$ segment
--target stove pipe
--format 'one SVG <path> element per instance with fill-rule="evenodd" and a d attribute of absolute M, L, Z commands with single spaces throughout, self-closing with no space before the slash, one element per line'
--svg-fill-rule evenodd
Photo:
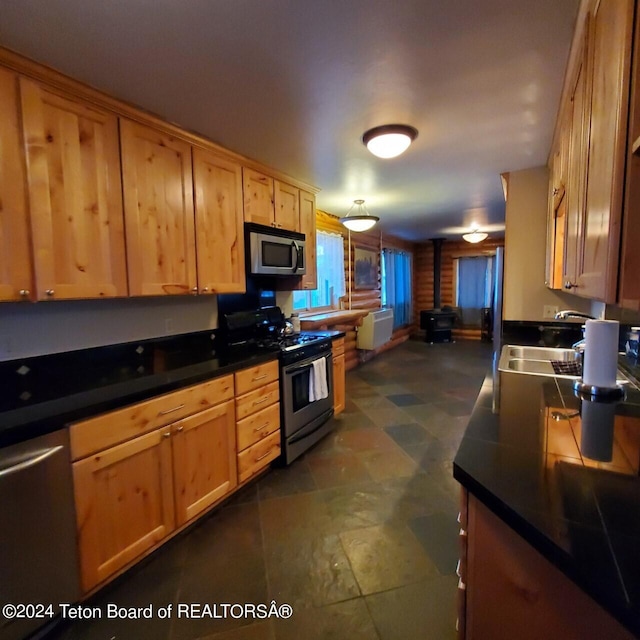
<path fill-rule="evenodd" d="M 433 309 L 440 309 L 441 305 L 441 278 L 442 256 L 442 248 L 443 238 L 432 239 L 434 253 L 433 254 Z"/>

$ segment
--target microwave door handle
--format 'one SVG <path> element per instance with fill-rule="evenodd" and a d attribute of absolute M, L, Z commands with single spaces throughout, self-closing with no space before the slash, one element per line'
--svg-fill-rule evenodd
<path fill-rule="evenodd" d="M 298 269 L 299 259 L 299 247 L 295 240 L 293 240 L 291 244 L 292 244 L 292 249 L 295 254 L 295 262 L 293 266 L 293 272 L 296 273 Z"/>

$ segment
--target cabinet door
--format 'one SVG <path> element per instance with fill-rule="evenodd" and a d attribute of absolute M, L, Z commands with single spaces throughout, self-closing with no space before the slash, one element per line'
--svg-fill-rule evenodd
<path fill-rule="evenodd" d="M 37 294 L 38 299 L 100 298 L 127 295 L 126 270 L 117 121 L 116 116 L 82 101 L 65 97 L 22 77 L 20 84 L 27 166 Z"/>
<path fill-rule="evenodd" d="M 259 172 L 243 167 L 244 222 L 251 222 L 271 226 L 275 226 L 274 197 L 274 183 L 273 179 Z"/>
<path fill-rule="evenodd" d="M 28 234 L 28 216 L 26 198 L 26 178 L 21 143 L 18 86 L 16 74 L 0 69 L 0 143 L 0 300 L 12 300 L 29 299 L 32 295 L 32 277 L 30 263 L 30 250 Z"/>
<path fill-rule="evenodd" d="M 307 290 L 315 290 L 317 286 L 316 235 L 316 211 L 315 194 L 300 190 L 300 231 L 305 234 L 306 268 L 306 273 L 301 279 L 301 288 Z"/>
<path fill-rule="evenodd" d="M 188 143 L 153 129 L 121 118 L 121 132 L 125 221 L 130 295 L 135 296 L 197 293 L 191 148 Z"/>
<path fill-rule="evenodd" d="M 334 415 L 337 415 L 345 410 L 345 355 L 343 354 L 333 358 L 333 373 L 334 395 Z"/>
<path fill-rule="evenodd" d="M 574 290 L 577 285 L 577 277 L 581 255 L 582 227 L 585 209 L 589 127 L 587 61 L 587 38 L 585 35 L 583 51 L 580 60 L 570 104 L 571 120 L 571 134 L 569 144 L 569 160 L 568 175 L 566 223 L 564 234 L 564 252 L 562 282 L 565 289 Z"/>
<path fill-rule="evenodd" d="M 237 484 L 234 399 L 226 402 L 182 420 L 172 425 L 173 457 L 177 525 L 185 523 L 229 493 Z"/>
<path fill-rule="evenodd" d="M 86 592 L 146 551 L 154 546 L 174 529 L 174 507 L 172 485 L 171 447 L 168 428 L 163 428 L 109 449 L 73 464 L 73 474 L 79 542 L 82 587 Z"/>
<path fill-rule="evenodd" d="M 592 70 L 591 113 L 586 208 L 583 230 L 583 250 L 577 293 L 608 302 L 615 302 L 617 279 L 625 161 L 632 28 L 634 0 L 600 0 L 592 21 Z"/>
<path fill-rule="evenodd" d="M 194 162 L 195 212 L 198 284 L 200 293 L 221 293 L 246 292 L 244 253 L 242 186 L 241 167 L 237 164 L 207 151 L 194 149 L 193 154 Z"/>
<path fill-rule="evenodd" d="M 285 183 L 275 180 L 274 185 L 275 225 L 276 227 L 298 232 L 300 231 L 299 199 L 300 195 L 299 189 Z"/>

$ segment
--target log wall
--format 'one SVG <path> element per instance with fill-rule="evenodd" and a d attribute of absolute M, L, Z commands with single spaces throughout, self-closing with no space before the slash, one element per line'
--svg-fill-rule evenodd
<path fill-rule="evenodd" d="M 346 295 L 342 302 L 344 309 L 374 310 L 381 308 L 381 252 L 383 248 L 394 248 L 409 251 L 414 254 L 413 267 L 414 301 L 416 288 L 416 277 L 415 244 L 381 232 L 376 226 L 371 231 L 359 233 L 351 232 L 351 246 L 349 251 L 349 234 L 336 215 L 317 209 L 316 218 L 317 230 L 342 234 L 344 243 Z M 414 324 L 394 331 L 391 341 L 378 350 L 358 352 L 356 348 L 356 322 L 346 325 L 328 323 L 327 328 L 345 331 L 345 365 L 347 370 L 354 368 L 361 362 L 367 360 L 381 352 L 404 342 L 415 329 Z M 373 289 L 356 289 L 354 285 L 354 259 L 356 246 L 375 251 L 377 255 L 377 286 Z"/>
<path fill-rule="evenodd" d="M 441 306 L 454 306 L 454 259 L 460 257 L 489 254 L 495 253 L 495 248 L 504 246 L 504 238 L 488 238 L 484 241 L 474 245 L 462 240 L 458 241 L 445 240 L 442 245 L 441 283 Z M 433 262 L 434 254 L 432 242 L 418 244 L 415 251 L 414 285 L 415 289 L 414 322 L 416 333 L 422 333 L 419 328 L 419 314 L 421 310 L 433 308 L 434 283 L 433 278 Z M 453 331 L 454 337 L 480 340 L 480 329 L 464 329 L 460 328 Z"/>

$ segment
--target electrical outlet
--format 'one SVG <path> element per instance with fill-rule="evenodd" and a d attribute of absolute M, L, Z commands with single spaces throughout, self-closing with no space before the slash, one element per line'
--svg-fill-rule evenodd
<path fill-rule="evenodd" d="M 174 327 L 173 326 L 173 322 L 172 318 L 166 318 L 165 321 L 165 333 L 169 333 L 173 332 Z"/>
<path fill-rule="evenodd" d="M 559 307 L 556 305 L 544 305 L 543 310 L 543 318 L 549 318 L 551 319 L 555 318 L 555 314 L 559 311 Z"/>

